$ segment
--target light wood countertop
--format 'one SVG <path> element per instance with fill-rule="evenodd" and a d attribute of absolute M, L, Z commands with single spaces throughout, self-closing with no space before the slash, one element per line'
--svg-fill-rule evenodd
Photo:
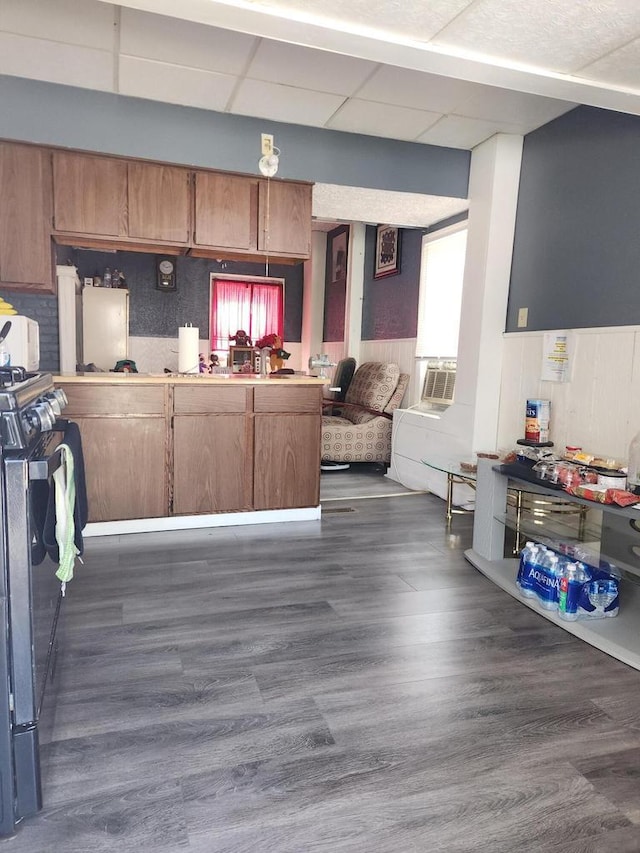
<path fill-rule="evenodd" d="M 203 385 L 242 385 L 246 386 L 267 385 L 327 385 L 331 383 L 329 379 L 293 374 L 278 377 L 234 374 L 220 374 L 216 375 L 202 374 L 148 374 L 100 372 L 58 375 L 53 376 L 56 385 L 71 384 L 158 384 L 195 385 L 199 387 Z"/>

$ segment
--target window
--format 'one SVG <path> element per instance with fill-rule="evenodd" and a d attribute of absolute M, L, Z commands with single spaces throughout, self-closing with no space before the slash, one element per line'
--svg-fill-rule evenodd
<path fill-rule="evenodd" d="M 282 279 L 254 278 L 238 276 L 232 277 L 224 277 L 211 274 L 210 324 L 210 338 L 211 350 L 224 354 L 229 348 L 229 338 L 239 330 L 244 330 L 253 342 L 267 334 L 276 333 L 282 338 L 284 331 L 284 283 Z"/>
<path fill-rule="evenodd" d="M 447 233 L 436 232 L 425 236 L 422 253 L 418 334 L 416 356 L 421 357 L 447 359 L 455 359 L 457 354 L 467 233 L 466 223 L 452 232 L 447 229 Z"/>
<path fill-rule="evenodd" d="M 418 365 L 419 386 L 422 390 L 421 401 L 431 406 L 446 406 L 452 402 L 455 378 L 467 236 L 467 224 L 465 222 L 424 236 L 423 240 L 416 354 Z"/>

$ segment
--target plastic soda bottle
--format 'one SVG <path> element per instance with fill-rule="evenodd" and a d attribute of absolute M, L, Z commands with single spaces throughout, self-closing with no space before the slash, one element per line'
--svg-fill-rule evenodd
<path fill-rule="evenodd" d="M 589 579 L 582 563 L 568 562 L 565 567 L 560 580 L 558 607 L 558 616 L 568 621 L 573 621 L 577 620 L 580 594 L 583 584 Z"/>

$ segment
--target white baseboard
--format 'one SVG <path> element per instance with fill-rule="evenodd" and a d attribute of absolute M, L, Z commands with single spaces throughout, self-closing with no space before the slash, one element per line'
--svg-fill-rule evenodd
<path fill-rule="evenodd" d="M 319 520 L 321 516 L 321 506 L 315 507 L 275 510 L 183 516 L 88 523 L 83 532 L 83 537 L 88 538 L 101 536 L 168 531 L 190 529 L 277 523 L 288 521 L 300 521 Z"/>

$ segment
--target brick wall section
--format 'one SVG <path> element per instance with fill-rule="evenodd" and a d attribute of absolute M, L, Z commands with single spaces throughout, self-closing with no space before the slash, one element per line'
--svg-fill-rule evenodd
<path fill-rule="evenodd" d="M 0 291 L 0 296 L 17 310 L 18 314 L 27 316 L 39 322 L 40 348 L 40 371 L 56 373 L 59 369 L 59 342 L 57 297 L 53 295 L 32 293 L 25 293 L 14 291 Z M 0 324 L 5 320 L 0 316 Z M 11 319 L 10 315 L 5 319 Z"/>

